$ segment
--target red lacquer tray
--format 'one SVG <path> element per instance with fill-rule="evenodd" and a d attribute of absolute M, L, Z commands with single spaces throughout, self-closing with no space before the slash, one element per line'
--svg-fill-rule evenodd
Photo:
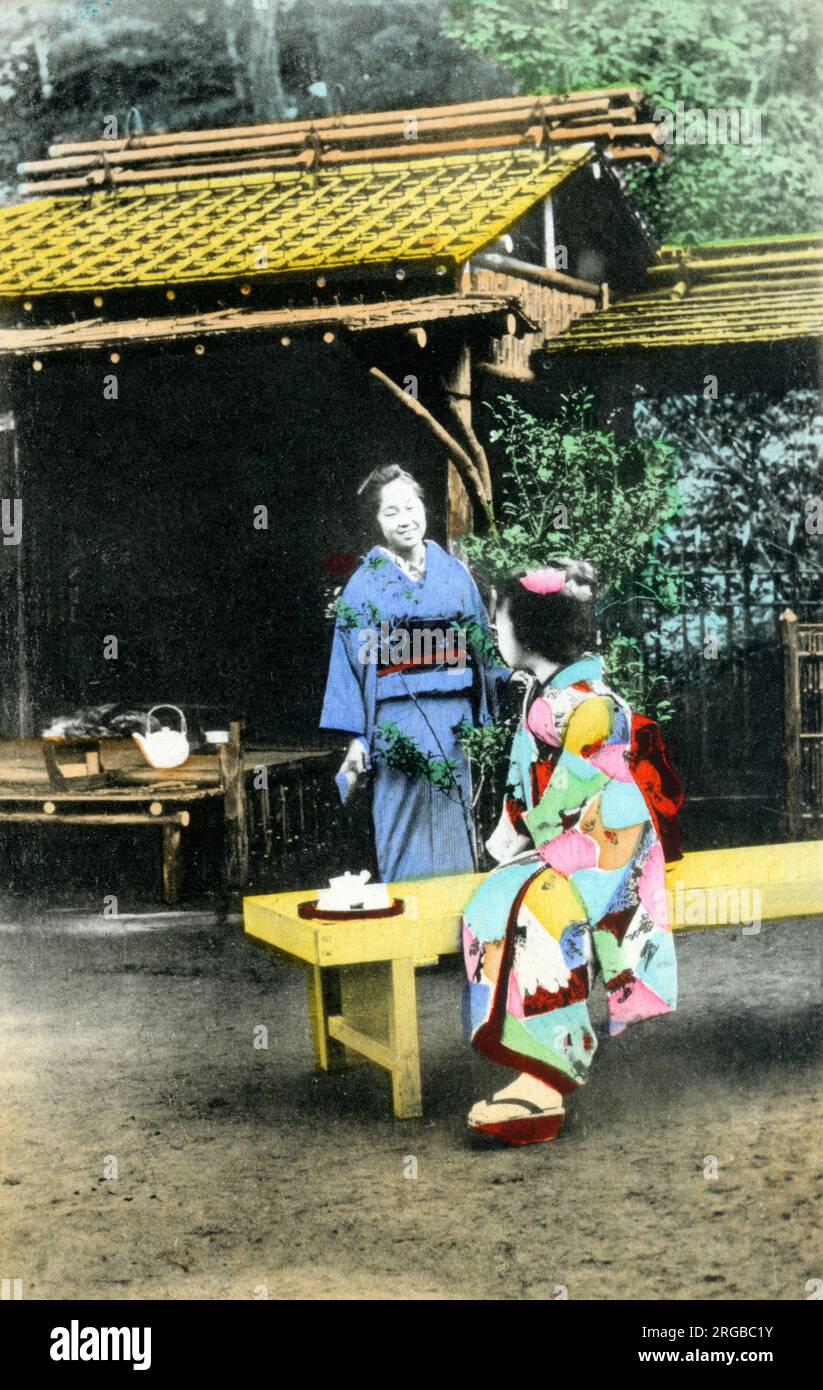
<path fill-rule="evenodd" d="M 398 898 L 387 908 L 364 910 L 353 910 L 335 911 L 331 910 L 321 911 L 317 908 L 316 900 L 308 900 L 298 905 L 298 915 L 303 919 L 325 921 L 351 921 L 393 917 L 402 914 L 404 910 L 404 900 Z"/>

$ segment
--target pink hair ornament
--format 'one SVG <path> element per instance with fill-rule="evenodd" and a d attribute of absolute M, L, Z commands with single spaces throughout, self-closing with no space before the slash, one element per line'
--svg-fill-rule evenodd
<path fill-rule="evenodd" d="M 543 595 L 555 593 L 563 589 L 566 581 L 566 574 L 562 570 L 544 567 L 533 570 L 520 578 L 519 582 L 524 588 L 533 593 Z"/>

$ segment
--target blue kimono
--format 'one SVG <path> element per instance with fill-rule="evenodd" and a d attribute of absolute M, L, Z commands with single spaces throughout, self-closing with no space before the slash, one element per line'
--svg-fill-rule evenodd
<path fill-rule="evenodd" d="M 373 547 L 349 581 L 337 605 L 337 616 L 320 726 L 363 738 L 374 773 L 372 812 L 379 877 L 385 882 L 473 870 L 475 863 L 470 769 L 455 734 L 459 723 L 488 724 L 495 714 L 497 685 L 511 674 L 500 664 L 488 637 L 488 616 L 468 568 L 432 540 L 425 541 L 425 570 L 421 579 L 411 579 L 381 546 Z M 386 737 L 379 728 L 389 723 L 412 741 L 426 757 L 453 760 L 455 786 L 442 788 L 386 763 Z M 434 644 L 424 634 L 440 631 L 446 642 Z M 464 659 L 458 659 L 458 632 L 462 631 Z"/>

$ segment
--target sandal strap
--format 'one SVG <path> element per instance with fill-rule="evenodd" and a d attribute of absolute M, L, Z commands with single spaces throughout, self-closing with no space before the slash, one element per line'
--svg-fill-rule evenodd
<path fill-rule="evenodd" d="M 510 1097 L 511 1098 L 492 1099 L 484 1103 L 488 1106 L 500 1105 L 521 1107 L 532 1115 L 537 1116 L 565 1113 L 562 1106 L 551 1109 L 542 1108 L 538 1105 L 524 1098 Z"/>

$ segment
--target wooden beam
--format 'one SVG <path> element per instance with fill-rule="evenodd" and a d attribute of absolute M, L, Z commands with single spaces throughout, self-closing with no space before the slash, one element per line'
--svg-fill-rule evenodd
<path fill-rule="evenodd" d="M 541 267 L 503 254 L 488 252 L 482 252 L 471 257 L 471 265 L 484 268 L 542 285 L 566 290 L 572 293 L 598 298 L 602 287 L 594 282 L 573 277 L 550 267 Z"/>
<path fill-rule="evenodd" d="M 440 381 L 446 404 L 461 436 L 463 445 L 471 458 L 488 497 L 492 497 L 491 471 L 485 451 L 474 431 L 472 421 L 471 376 L 471 349 L 464 340 L 459 345 L 452 361 L 441 374 Z M 462 515 L 458 497 L 453 496 L 453 490 L 450 486 L 450 499 L 455 510 L 454 521 L 456 525 L 450 527 L 450 539 L 455 539 L 469 529 Z"/>
<path fill-rule="evenodd" d="M 428 409 L 402 389 L 376 366 L 369 368 L 371 375 L 377 380 L 401 403 L 423 423 L 446 450 L 451 460 L 477 500 L 490 527 L 494 527 L 494 519 L 490 486 L 481 475 L 476 463 Z"/>
<path fill-rule="evenodd" d="M 221 783 L 224 791 L 224 811 L 226 836 L 225 855 L 225 875 L 227 883 L 233 887 L 243 887 L 248 879 L 249 855 L 249 844 L 246 808 L 244 764 L 241 742 L 241 723 L 233 720 L 229 727 L 229 741 L 218 746 L 218 759 Z"/>
<path fill-rule="evenodd" d="M 602 99 L 572 106 L 567 104 L 537 105 L 510 111 L 496 111 L 473 115 L 424 117 L 414 113 L 416 136 L 410 140 L 406 134 L 406 115 L 387 120 L 373 117 L 371 123 L 350 127 L 342 126 L 328 127 L 322 135 L 317 126 L 288 127 L 242 137 L 226 131 L 201 132 L 205 138 L 196 142 L 167 137 L 164 143 L 147 146 L 135 141 L 98 141 L 81 151 L 21 163 L 17 168 L 22 175 L 57 174 L 99 165 L 101 157 L 112 159 L 121 167 L 174 161 L 178 159 L 271 151 L 300 151 L 313 136 L 320 138 L 324 153 L 328 143 L 336 148 L 389 139 L 404 140 L 410 152 L 419 144 L 419 136 L 451 135 L 460 138 L 470 138 L 486 129 L 510 139 L 512 127 L 523 126 L 530 115 L 578 122 L 607 112 L 609 121 L 632 121 L 636 114 L 634 107 L 610 108 L 608 100 Z M 362 152 L 365 158 L 372 154 L 366 147 Z"/>
<path fill-rule="evenodd" d="M 0 811 L 0 821 L 5 822 L 34 823 L 47 823 L 51 825 L 83 825 L 88 824 L 104 826 L 141 826 L 183 827 L 188 824 L 188 812 L 183 811 L 169 814 L 160 818 L 141 813 L 114 813 L 100 812 L 78 813 L 58 813 L 53 802 L 44 801 L 42 811 Z"/>
<path fill-rule="evenodd" d="M 30 661 L 26 614 L 27 554 L 25 509 L 22 518 L 23 532 L 17 544 L 6 544 L 6 536 L 0 536 L 0 607 L 4 620 L 0 624 L 0 734 L 24 737 L 30 733 Z M 10 412 L 0 414 L 0 498 L 13 507 L 17 501 L 24 507 L 23 469 L 15 416 Z"/>
<path fill-rule="evenodd" d="M 507 367 L 496 363 L 480 361 L 475 364 L 477 370 L 495 379 L 520 384 L 528 384 L 535 381 L 535 374 L 531 369 L 523 368 Z"/>
<path fill-rule="evenodd" d="M 506 96 L 463 103 L 417 108 L 410 112 L 420 121 L 440 118 L 446 123 L 475 115 L 541 112 L 548 114 L 590 110 L 610 110 L 612 102 L 639 105 L 644 99 L 644 93 L 636 87 L 613 87 L 544 97 L 532 95 Z M 298 135 L 339 133 L 344 136 L 368 125 L 395 117 L 403 126 L 407 112 L 354 113 L 246 126 L 220 128 L 220 135 L 240 140 L 273 134 L 288 130 Z M 117 140 L 100 139 L 76 142 L 56 142 L 49 147 L 48 154 L 56 158 L 70 154 L 131 148 L 147 148 L 182 142 L 194 146 L 211 141 L 216 133 L 213 129 L 141 134 Z"/>
<path fill-rule="evenodd" d="M 342 1015 L 330 1015 L 327 1020 L 328 1035 L 364 1058 L 391 1072 L 395 1069 L 397 1060 L 390 1046 L 375 1039 L 355 1028 Z"/>
<path fill-rule="evenodd" d="M 73 348 L 90 350 L 146 341 L 171 342 L 233 332 L 257 332 L 282 335 L 279 340 L 284 347 L 290 345 L 292 331 L 310 331 L 334 325 L 347 332 L 358 335 L 372 331 L 409 328 L 416 334 L 426 324 L 464 319 L 492 319 L 499 314 L 509 312 L 515 295 L 457 293 L 425 296 L 410 300 L 395 300 L 290 309 L 247 309 L 240 306 L 183 316 L 106 321 L 91 319 L 34 327 L 0 329 L 0 354 L 67 350 Z"/>
<path fill-rule="evenodd" d="M 779 620 L 783 655 L 784 677 L 784 706 L 783 729 L 785 810 L 787 832 L 791 840 L 797 838 L 801 820 L 801 754 L 800 750 L 801 712 L 798 636 L 798 621 L 796 615 L 788 608 L 780 616 Z"/>
<path fill-rule="evenodd" d="M 179 901 L 181 882 L 181 829 L 179 825 L 164 823 L 163 828 L 162 873 L 162 897 L 165 904 L 172 905 Z"/>

